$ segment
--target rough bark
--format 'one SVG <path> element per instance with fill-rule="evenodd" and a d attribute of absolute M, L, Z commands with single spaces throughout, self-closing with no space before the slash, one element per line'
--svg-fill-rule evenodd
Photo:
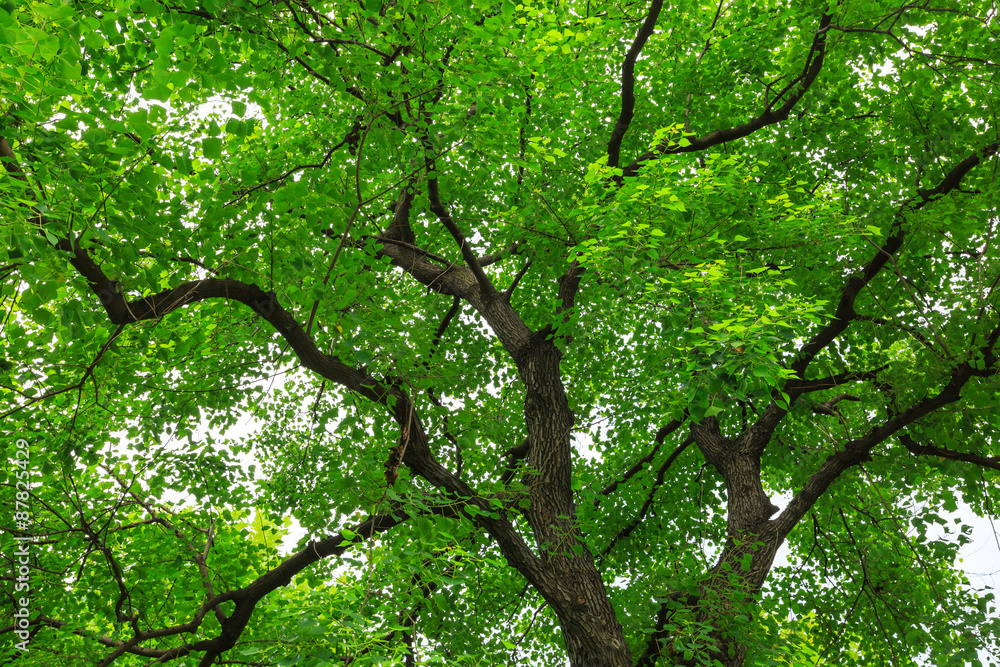
<path fill-rule="evenodd" d="M 560 622 L 571 664 L 575 667 L 606 667 L 632 665 L 631 655 L 593 556 L 586 547 L 576 519 L 571 483 L 571 447 L 570 436 L 574 420 L 560 377 L 559 366 L 560 353 L 544 331 L 534 335 L 526 351 L 517 358 L 517 365 L 526 389 L 525 414 L 529 439 L 528 472 L 526 479 L 530 492 L 530 504 L 524 513 L 533 531 L 543 564 L 543 571 L 539 591 L 554 610 Z"/>

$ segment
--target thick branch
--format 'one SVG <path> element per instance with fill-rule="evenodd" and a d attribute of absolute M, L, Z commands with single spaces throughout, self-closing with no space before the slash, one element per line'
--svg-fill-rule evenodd
<path fill-rule="evenodd" d="M 957 164 L 946 175 L 937 187 L 919 192 L 916 197 L 905 202 L 897 211 L 890 235 L 859 274 L 852 276 L 844 287 L 833 320 L 812 337 L 800 350 L 798 357 L 792 366 L 800 381 L 804 379 L 806 369 L 816 355 L 841 334 L 857 316 L 854 307 L 854 303 L 861 290 L 873 280 L 902 245 L 906 234 L 904 227 L 905 213 L 919 209 L 959 187 L 963 178 L 986 157 L 992 156 L 997 152 L 998 144 L 993 143 Z M 798 394 L 785 390 L 793 400 Z"/>
<path fill-rule="evenodd" d="M 926 455 L 969 463 L 982 467 L 1000 470 L 1000 457 L 986 457 L 975 454 L 969 454 L 929 445 L 921 445 L 915 442 L 909 434 L 903 434 L 899 436 L 900 443 L 912 454 L 916 456 Z"/>
<path fill-rule="evenodd" d="M 410 244 L 415 243 L 415 237 L 410 222 L 410 214 L 416 191 L 416 177 L 413 177 L 400 191 L 394 211 L 392 221 L 384 234 L 384 238 L 398 240 Z"/>
<path fill-rule="evenodd" d="M 468 302 L 484 319 L 510 354 L 516 360 L 520 357 L 523 349 L 530 344 L 533 332 L 523 322 L 507 301 L 503 298 L 485 299 L 480 284 L 469 267 L 453 265 L 441 267 L 429 261 L 427 252 L 418 248 L 397 242 L 391 242 L 382 245 L 377 254 L 391 259 L 392 264 L 402 269 L 430 290 L 450 296 L 457 296 Z"/>
<path fill-rule="evenodd" d="M 470 487 L 446 470 L 432 455 L 426 435 L 406 393 L 396 386 L 388 386 L 376 380 L 368 373 L 345 364 L 337 357 L 320 352 L 315 343 L 293 316 L 279 304 L 273 292 L 265 292 L 254 285 L 235 280 L 214 278 L 185 282 L 173 288 L 131 301 L 126 299 L 119 282 L 108 277 L 74 236 L 57 240 L 55 246 L 67 254 L 70 264 L 88 281 L 90 288 L 99 299 L 111 323 L 123 325 L 161 318 L 184 306 L 210 299 L 221 299 L 243 303 L 272 325 L 288 342 L 303 365 L 321 376 L 386 407 L 400 427 L 407 443 L 402 461 L 417 475 L 449 494 L 477 505 L 482 510 L 475 520 L 495 538 L 505 558 L 534 585 L 541 586 L 540 564 L 520 535 L 505 519 L 490 518 L 490 505 L 474 493 Z M 530 338 L 530 332 L 507 305 L 506 311 L 492 318 L 487 314 L 486 319 L 495 330 L 502 328 L 507 334 L 500 337 L 507 348 L 516 350 Z M 484 313 L 497 313 L 486 306 L 459 272 L 450 286 L 450 293 L 464 295 Z M 409 259 L 420 265 L 419 271 L 409 267 L 410 274 L 425 278 L 432 284 L 453 269 L 440 269 L 410 252 Z M 18 174 L 20 170 L 5 140 L 0 147 L 7 172 Z M 44 218 L 39 218 L 40 224 L 48 224 Z"/>
<path fill-rule="evenodd" d="M 430 208 L 455 241 L 468 267 L 479 285 L 481 294 L 486 301 L 500 295 L 483 270 L 482 266 L 467 240 L 441 199 L 432 143 L 426 129 L 421 134 L 420 140 L 423 145 L 426 157 L 425 164 L 428 176 L 427 183 L 427 191 Z M 430 114 L 424 112 L 424 121 L 430 126 Z M 439 90 L 438 97 L 442 94 L 443 90 Z"/>
<path fill-rule="evenodd" d="M 411 400 L 400 388 L 381 383 L 365 372 L 345 364 L 337 357 L 322 353 L 293 316 L 279 304 L 273 292 L 264 292 L 256 286 L 230 279 L 206 279 L 184 283 L 174 288 L 127 303 L 120 293 L 104 294 L 105 308 L 114 323 L 126 323 L 159 318 L 183 306 L 207 299 L 220 298 L 245 304 L 274 327 L 290 345 L 303 366 L 319 375 L 386 407 L 406 434 L 407 446 L 402 461 L 416 473 L 435 486 L 462 498 L 476 498 L 475 492 L 447 470 L 433 457 L 427 438 L 414 412 Z M 481 522 L 501 544 L 501 549 L 510 550 L 509 558 L 525 563 L 530 551 L 513 528 L 504 521 L 481 518 Z M 93 283 L 107 280 L 84 252 L 79 250 L 87 262 L 76 261 L 85 269 L 97 271 L 92 277 L 80 270 Z M 488 509 L 488 503 L 481 501 L 484 509 Z"/>
<path fill-rule="evenodd" d="M 488 298 L 499 294 L 486 275 L 476 255 L 462 232 L 441 200 L 438 188 L 437 177 L 428 179 L 428 195 L 430 202 L 430 209 L 438 218 L 451 235 L 457 244 L 466 263 L 478 282 L 482 294 Z"/>
<path fill-rule="evenodd" d="M 343 532 L 309 544 L 301 551 L 287 559 L 275 568 L 262 575 L 246 587 L 218 595 L 203 603 L 188 623 L 136 633 L 129 641 L 121 641 L 99 636 L 98 642 L 116 650 L 102 662 L 109 664 L 109 660 L 126 653 L 147 657 L 154 657 L 163 663 L 196 652 L 204 652 L 200 665 L 212 665 L 217 657 L 235 645 L 250 619 L 256 604 L 266 595 L 279 587 L 288 585 L 294 576 L 322 558 L 343 554 L 354 545 L 392 528 L 409 519 L 410 515 L 401 508 L 391 513 L 373 516 L 356 526 L 347 538 Z M 140 646 L 142 642 L 196 632 L 207 614 L 227 602 L 235 603 L 233 611 L 223 620 L 220 634 L 214 638 L 186 644 L 167 650 L 152 649 Z M 62 627 L 66 623 L 45 617 L 40 617 L 34 621 L 55 627 Z M 449 504 L 442 512 L 455 512 Z"/>
<path fill-rule="evenodd" d="M 988 377 L 997 373 L 997 357 L 994 350 L 1000 334 L 1000 327 L 996 327 L 991 334 L 986 345 L 979 349 L 982 355 L 982 368 L 975 368 L 966 361 L 958 365 L 952 373 L 948 382 L 937 395 L 924 399 L 903 412 L 893 416 L 864 436 L 849 441 L 842 450 L 828 457 L 816 473 L 811 476 L 785 509 L 774 521 L 779 537 L 783 538 L 796 524 L 839 476 L 845 470 L 869 460 L 873 449 L 908 425 L 944 406 L 959 400 L 961 391 L 972 377 Z"/>
<path fill-rule="evenodd" d="M 621 87 L 621 110 L 608 143 L 608 167 L 619 167 L 621 143 L 634 116 L 635 100 L 634 88 L 635 84 L 635 63 L 647 41 L 654 31 L 662 5 L 662 0 L 653 0 L 645 20 L 638 32 L 622 64 Z"/>
<path fill-rule="evenodd" d="M 623 177 L 634 177 L 646 162 L 658 159 L 665 155 L 692 152 L 699 152 L 720 144 L 741 139 L 765 127 L 787 119 L 791 111 L 806 93 L 822 69 L 826 48 L 826 36 L 832 19 L 831 15 L 823 15 L 820 21 L 820 27 L 816 32 L 803 70 L 765 109 L 761 114 L 747 123 L 731 128 L 714 131 L 707 135 L 696 138 L 692 137 L 680 142 L 664 141 L 623 168 Z M 777 110 L 772 107 L 787 95 L 785 101 Z"/>

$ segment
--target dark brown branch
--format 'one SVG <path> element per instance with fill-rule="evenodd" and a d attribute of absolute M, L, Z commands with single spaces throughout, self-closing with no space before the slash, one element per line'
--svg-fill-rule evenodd
<path fill-rule="evenodd" d="M 3 136 L 0 136 L 0 162 L 2 162 L 7 173 L 14 178 L 23 182 L 27 182 L 27 178 L 20 168 L 9 144 Z"/>
<path fill-rule="evenodd" d="M 75 634 L 89 639 L 93 639 L 102 645 L 111 648 L 117 648 L 122 646 L 126 643 L 102 635 L 96 636 L 82 628 L 76 628 L 70 631 Z M 50 627 L 58 629 L 69 625 L 69 622 L 61 621 L 44 615 L 40 615 L 29 621 L 29 627 Z M 132 646 L 126 651 L 133 655 L 152 658 L 160 658 L 167 654 L 169 650 L 155 649 L 136 646 Z M 15 626 L 0 627 L 0 634 L 5 634 L 14 630 Z"/>
<path fill-rule="evenodd" d="M 18 269 L 22 264 L 22 262 L 14 262 L 0 267 L 0 282 L 4 281 Z"/>
<path fill-rule="evenodd" d="M 986 457 L 976 454 L 969 454 L 929 445 L 921 445 L 915 442 L 909 434 L 903 434 L 898 437 L 900 443 L 912 454 L 916 456 L 924 455 L 944 458 L 973 464 L 982 467 L 1000 470 L 1000 457 Z"/>
<path fill-rule="evenodd" d="M 453 319 L 459 312 L 461 305 L 461 299 L 455 295 L 451 306 L 442 319 L 434 334 L 428 356 L 431 357 L 435 354 L 441 339 Z"/>
<path fill-rule="evenodd" d="M 485 273 L 470 245 L 462 232 L 441 200 L 438 188 L 438 178 L 428 178 L 428 195 L 430 202 L 430 209 L 448 231 L 458 246 L 465 262 L 475 277 L 484 297 L 489 297 L 498 295 L 497 291 Z M 428 168 L 433 170 L 433 163 Z"/>
<path fill-rule="evenodd" d="M 219 271 L 210 267 L 200 260 L 187 255 L 167 258 L 168 261 L 175 261 L 194 265 L 204 270 L 214 276 L 219 276 Z M 147 251 L 139 251 L 139 255 L 144 257 L 157 258 L 154 253 Z"/>
<path fill-rule="evenodd" d="M 326 166 L 334 153 L 345 145 L 353 141 L 356 142 L 360 131 L 360 123 L 356 121 L 343 140 L 329 149 L 320 162 L 316 163 L 304 164 L 298 165 L 278 176 L 248 189 L 226 203 L 225 206 L 230 206 L 260 189 L 265 188 L 273 184 L 287 179 L 297 173 L 309 169 L 320 169 Z"/>
<path fill-rule="evenodd" d="M 692 152 L 699 152 L 720 144 L 740 139 L 756 132 L 764 127 L 786 120 L 792 110 L 809 89 L 822 69 L 826 48 L 826 36 L 832 19 L 831 15 L 823 15 L 807 56 L 803 70 L 768 106 L 761 114 L 747 123 L 731 128 L 714 131 L 702 137 L 692 137 L 679 141 L 664 141 L 623 168 L 623 177 L 631 177 L 636 175 L 645 163 L 658 159 L 665 155 Z M 773 108 L 785 95 L 787 98 L 780 108 Z"/>
<path fill-rule="evenodd" d="M 557 294 L 560 304 L 556 310 L 556 315 L 563 315 L 559 324 L 566 324 L 571 318 L 571 311 L 574 306 L 582 277 L 586 269 L 575 259 L 558 280 L 558 290 Z M 560 334 L 566 346 L 572 344 L 572 336 L 568 334 Z"/>
<path fill-rule="evenodd" d="M 451 296 L 458 296 L 465 300 L 485 319 L 506 349 L 516 358 L 520 351 L 530 344 L 532 332 L 512 309 L 509 303 L 501 298 L 486 299 L 475 277 L 467 266 L 453 265 L 442 268 L 428 261 L 421 250 L 408 247 L 400 243 L 391 243 L 383 246 L 376 253 L 391 259 L 393 265 L 399 267 L 430 290 Z"/>
<path fill-rule="evenodd" d="M 464 260 L 479 286 L 482 297 L 486 302 L 500 295 L 486 274 L 471 246 L 449 211 L 442 201 L 439 190 L 439 184 L 433 146 L 426 127 L 421 133 L 420 140 L 423 146 L 425 154 L 425 168 L 428 174 L 427 183 L 427 191 L 430 209 L 450 234 L 458 246 Z M 425 122 L 428 128 L 431 122 L 430 114 L 420 108 Z M 444 88 L 440 88 L 436 100 L 440 98 Z"/>
<path fill-rule="evenodd" d="M 512 296 L 512 295 L 520 281 L 527 272 L 530 267 L 533 259 L 529 257 L 513 279 L 510 285 L 503 295 L 505 299 L 509 302 Z"/>
<path fill-rule="evenodd" d="M 931 202 L 957 188 L 966 174 L 986 157 L 996 154 L 998 143 L 993 143 L 962 161 L 952 168 L 937 187 L 921 191 L 913 198 L 904 203 L 898 210 L 889 236 L 873 257 L 863 268 L 859 275 L 852 276 L 842 290 L 840 299 L 832 321 L 815 334 L 800 350 L 792 368 L 799 378 L 803 378 L 806 369 L 816 355 L 847 329 L 850 324 L 857 316 L 854 307 L 855 300 L 863 288 L 871 282 L 902 245 L 906 234 L 904 227 L 905 213 L 921 209 Z M 795 398 L 797 394 L 786 390 L 790 397 Z"/>
<path fill-rule="evenodd" d="M 411 590 L 417 590 L 421 599 L 408 610 L 399 611 L 396 618 L 396 625 L 401 627 L 409 620 L 412 627 L 421 609 L 426 605 L 426 601 L 441 585 L 435 580 L 425 581 L 420 571 L 411 576 L 409 584 Z M 358 659 L 369 653 L 379 644 L 389 644 L 401 631 L 393 630 L 384 635 L 381 639 L 371 643 L 357 653 L 346 657 L 343 666 L 347 667 Z M 445 568 L 441 571 L 439 576 L 449 576 L 454 573 L 463 556 L 458 555 L 450 560 Z M 422 565 L 422 570 L 428 570 L 433 563 L 431 559 L 425 559 Z M 407 658 L 412 658 L 412 653 Z"/>
<path fill-rule="evenodd" d="M 785 392 L 794 391 L 798 394 L 802 394 L 836 388 L 846 384 L 863 381 L 873 380 L 889 365 L 884 365 L 871 371 L 855 372 L 846 372 L 820 379 L 806 380 L 793 379 L 786 383 Z"/>
<path fill-rule="evenodd" d="M 416 179 L 414 175 L 400 191 L 393 213 L 393 218 L 383 237 L 411 244 L 415 244 L 415 236 L 410 223 L 410 213 L 416 193 Z"/>
<path fill-rule="evenodd" d="M 830 25 L 830 29 L 845 33 L 859 33 L 874 34 L 892 38 L 908 55 L 920 56 L 932 60 L 940 60 L 950 65 L 958 65 L 972 63 L 983 65 L 993 68 L 998 66 L 998 63 L 983 59 L 965 55 L 955 55 L 926 52 L 914 48 L 891 30 L 870 28 L 835 25 Z"/>
<path fill-rule="evenodd" d="M 854 318 L 859 321 L 864 321 L 871 322 L 872 324 L 892 326 L 902 330 L 908 333 L 923 346 L 938 357 L 943 358 L 942 353 L 935 349 L 928 338 L 922 333 L 915 328 L 901 323 L 891 321 L 881 318 L 863 315 L 858 315 Z"/>
<path fill-rule="evenodd" d="M 991 332 L 986 344 L 978 350 L 982 357 L 976 368 L 968 362 L 961 362 L 952 372 L 948 381 L 937 395 L 923 399 L 903 412 L 894 415 L 862 437 L 853 439 L 846 443 L 843 449 L 828 457 L 793 498 L 785 509 L 774 521 L 774 526 L 782 538 L 788 533 L 830 486 L 845 470 L 870 460 L 872 449 L 910 424 L 950 403 L 960 400 L 962 388 L 974 377 L 988 377 L 996 374 L 998 370 L 995 348 L 1000 334 L 1000 325 Z"/>
<path fill-rule="evenodd" d="M 234 645 L 248 623 L 256 603 L 273 590 L 289 584 L 294 576 L 312 564 L 326 557 L 341 555 L 356 544 L 369 539 L 375 535 L 391 529 L 409 519 L 409 514 L 401 508 L 394 512 L 372 516 L 354 528 L 347 536 L 343 533 L 307 544 L 305 548 L 287 559 L 279 565 L 233 595 L 236 606 L 223 626 L 220 636 L 207 642 L 208 646 L 191 649 L 205 651 L 200 664 L 206 666 L 211 665 L 217 657 Z M 454 511 L 452 506 L 443 511 Z"/>
<path fill-rule="evenodd" d="M 635 63 L 647 41 L 654 31 L 662 5 L 662 0 L 653 0 L 646 17 L 622 63 L 621 88 L 621 110 L 608 143 L 608 166 L 615 168 L 619 166 L 621 145 L 623 139 L 634 116 L 635 100 Z"/>
<path fill-rule="evenodd" d="M 370 238 L 381 243 L 388 243 L 407 248 L 416 252 L 421 257 L 426 257 L 442 264 L 447 268 L 454 268 L 458 266 L 443 256 L 437 255 L 411 243 L 396 239 L 383 236 Z"/>
<path fill-rule="evenodd" d="M 832 416 L 839 416 L 839 410 L 836 406 L 840 401 L 845 400 L 857 402 L 861 400 L 859 397 L 844 393 L 830 400 L 817 403 L 812 406 L 813 412 L 823 415 Z"/>
<path fill-rule="evenodd" d="M 606 496 L 615 492 L 619 485 L 626 482 L 641 471 L 643 467 L 655 457 L 667 436 L 674 432 L 681 426 L 683 422 L 679 420 L 673 420 L 659 429 L 654 439 L 655 444 L 648 454 L 644 456 L 637 461 L 625 472 L 621 478 L 610 483 L 599 492 L 597 496 Z M 594 500 L 595 507 L 600 504 L 602 498 L 598 497 Z"/>
<path fill-rule="evenodd" d="M 693 607 L 699 602 L 699 596 L 683 591 L 673 591 L 663 598 L 657 613 L 654 631 L 650 636 L 645 650 L 635 663 L 636 667 L 654 667 L 661 656 L 661 650 L 660 643 L 670 636 L 670 629 L 665 630 L 667 622 L 675 611 L 683 607 Z"/>
<path fill-rule="evenodd" d="M 358 46 L 380 56 L 384 65 L 390 64 L 393 60 L 394 56 L 384 52 L 375 47 L 356 40 L 330 39 L 321 38 L 320 41 L 325 44 L 333 46 L 338 45 L 349 45 Z"/>
<path fill-rule="evenodd" d="M 213 275 L 217 275 L 219 274 L 218 270 L 211 268 L 199 260 L 189 256 L 180 256 L 174 259 L 181 262 L 189 263 L 199 267 Z"/>
<path fill-rule="evenodd" d="M 454 296 L 452 305 L 446 313 L 436 330 L 432 340 L 427 359 L 422 363 L 429 373 L 430 369 L 429 360 L 435 355 L 441 340 L 450 323 L 460 310 L 461 304 L 461 298 Z M 456 455 L 456 462 L 455 475 L 460 477 L 463 467 L 463 459 L 460 443 L 450 430 L 449 419 L 446 414 L 443 420 L 444 436 L 454 447 Z M 431 386 L 427 388 L 426 393 L 434 405 L 440 408 L 445 407 Z"/>
<path fill-rule="evenodd" d="M 527 457 L 530 450 L 530 442 L 526 438 L 522 443 L 506 451 L 503 456 L 508 457 L 506 468 L 499 478 L 501 483 L 505 485 L 509 483 L 517 469 L 518 464 Z"/>
<path fill-rule="evenodd" d="M 293 19 L 298 26 L 316 43 L 328 44 L 332 47 L 336 45 L 351 45 L 358 46 L 377 54 L 385 65 L 390 64 L 394 57 L 376 48 L 363 42 L 355 40 L 335 39 L 327 39 L 317 35 L 305 25 L 299 17 L 291 3 L 286 0 L 283 2 L 288 8 Z M 322 17 L 310 7 L 306 4 L 305 8 L 322 27 Z"/>
<path fill-rule="evenodd" d="M 162 663 L 196 652 L 204 652 L 200 665 L 212 665 L 216 658 L 236 643 L 250 619 L 255 606 L 265 595 L 282 586 L 288 585 L 294 576 L 322 558 L 341 555 L 355 545 L 408 520 L 411 516 L 401 508 L 391 513 L 372 516 L 358 525 L 346 536 L 342 533 L 309 544 L 301 551 L 290 557 L 243 588 L 217 595 L 202 604 L 188 623 L 136 633 L 129 641 L 120 641 L 100 636 L 97 641 L 105 646 L 114 647 L 115 651 L 102 662 L 109 664 L 109 660 L 126 653 L 147 657 L 155 657 Z M 206 614 L 217 609 L 224 603 L 232 603 L 236 606 L 223 622 L 220 634 L 216 638 L 202 640 L 165 650 L 145 648 L 138 644 L 151 640 L 192 633 L 198 630 Z M 67 623 L 40 616 L 35 622 L 61 628 Z M 441 513 L 456 512 L 450 504 L 440 509 Z"/>
<path fill-rule="evenodd" d="M 503 260 L 505 256 L 516 255 L 520 253 L 518 244 L 513 244 L 500 251 L 491 254 L 478 257 L 477 260 L 481 267 L 485 267 L 499 262 Z"/>
<path fill-rule="evenodd" d="M 586 269 L 580 265 L 578 261 L 574 260 L 563 275 L 558 280 L 559 287 L 557 296 L 560 303 L 556 313 L 563 313 L 573 308 L 581 279 Z M 566 318 L 562 319 L 565 323 Z"/>
<path fill-rule="evenodd" d="M 646 517 L 656 493 L 663 483 L 665 478 L 665 473 L 674 462 L 695 439 L 690 434 L 667 458 L 657 471 L 656 477 L 647 494 L 644 504 L 634 519 L 613 538 L 605 548 L 599 554 L 597 559 L 600 564 L 620 541 L 628 538 L 638 527 Z"/>

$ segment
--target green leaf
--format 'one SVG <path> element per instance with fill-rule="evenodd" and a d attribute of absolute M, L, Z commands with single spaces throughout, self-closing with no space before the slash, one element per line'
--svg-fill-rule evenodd
<path fill-rule="evenodd" d="M 213 160 L 217 160 L 221 159 L 222 153 L 222 139 L 215 137 L 209 137 L 202 140 L 202 147 L 204 156 L 208 159 Z"/>

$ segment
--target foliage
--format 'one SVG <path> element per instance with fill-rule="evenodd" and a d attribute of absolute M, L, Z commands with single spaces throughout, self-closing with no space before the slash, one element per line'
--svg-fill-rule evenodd
<path fill-rule="evenodd" d="M 960 503 L 987 517 L 1000 499 L 997 204 L 997 7 L 984 0 L 928 4 L 789 2 L 645 3 L 247 0 L 9 0 L 0 7 L 0 160 L 3 446 L 13 462 L 21 440 L 30 444 L 30 494 L 4 478 L 1 554 L 16 573 L 18 537 L 31 534 L 30 640 L 18 649 L 15 578 L 5 575 L 4 658 L 17 664 L 478 665 L 492 664 L 665 665 L 937 664 L 998 660 L 1000 624 L 992 591 L 972 589 L 955 559 L 968 530 L 952 518 Z M 31 504 L 31 526 L 12 520 L 21 501 Z"/>

